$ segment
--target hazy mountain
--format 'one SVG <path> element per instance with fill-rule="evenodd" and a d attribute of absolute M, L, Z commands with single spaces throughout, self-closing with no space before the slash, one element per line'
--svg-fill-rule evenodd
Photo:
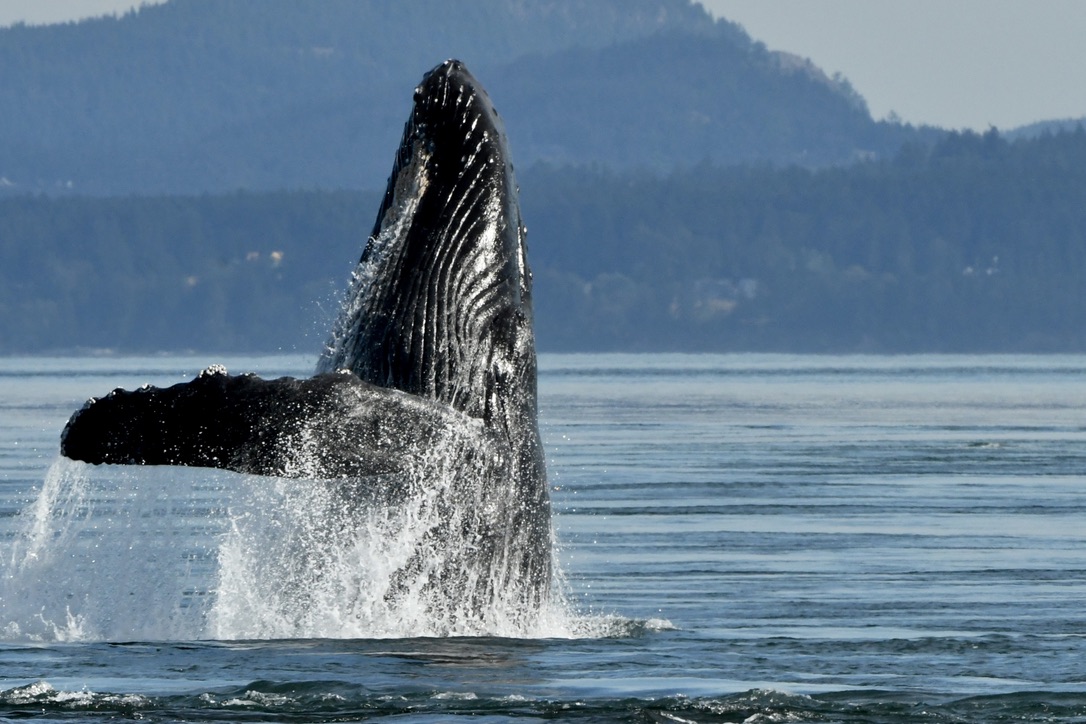
<path fill-rule="evenodd" d="M 715 163 L 764 162 L 818 166 L 892 155 L 907 139 L 933 138 L 936 133 L 893 124 L 873 122 L 863 99 L 842 79 L 830 79 L 810 63 L 785 54 L 769 52 L 733 27 L 722 23 L 711 31 L 697 34 L 669 31 L 599 49 L 580 48 L 544 57 L 532 56 L 520 59 L 499 70 L 489 84 L 492 95 L 501 102 L 516 157 L 562 164 L 595 161 L 614 168 L 644 167 L 661 170 L 708 161 Z"/>
<path fill-rule="evenodd" d="M 302 3 L 291 0 L 173 0 L 119 17 L 42 27 L 17 26 L 0 32 L 0 191 L 41 190 L 99 194 L 322 187 L 373 188 L 382 185 L 411 102 L 411 90 L 424 71 L 447 57 L 462 57 L 489 88 L 506 121 L 518 166 L 541 161 L 662 169 L 703 161 L 826 164 L 891 153 L 917 130 L 871 120 L 862 101 L 844 81 L 827 78 L 810 64 L 754 44 L 738 26 L 716 21 L 690 0 L 330 0 Z"/>
<path fill-rule="evenodd" d="M 352 264 L 359 256 L 421 73 L 448 56 L 462 57 L 484 82 L 504 117 L 519 173 L 535 274 L 537 328 L 541 349 L 873 351 L 1081 351 L 1086 349 L 1086 205 L 1086 131 L 1078 121 L 1035 124 L 1008 134 L 955 134 L 872 120 L 862 98 L 840 77 L 830 78 L 803 58 L 768 51 L 733 24 L 715 21 L 688 0 L 173 0 L 121 17 L 0 32 L 0 354 L 100 347 L 122 350 L 316 350 Z"/>

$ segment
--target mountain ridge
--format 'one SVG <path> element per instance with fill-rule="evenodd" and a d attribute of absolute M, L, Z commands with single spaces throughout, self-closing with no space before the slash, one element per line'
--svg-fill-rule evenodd
<path fill-rule="evenodd" d="M 462 58 L 490 90 L 506 121 L 518 166 L 529 166 L 539 161 L 664 170 L 699 161 L 821 165 L 850 162 L 859 155 L 891 155 L 905 140 L 936 135 L 932 130 L 872 121 L 860 97 L 844 83 L 751 40 L 739 26 L 713 17 L 691 0 L 421 0 L 409 4 L 375 0 L 338 0 L 301 4 L 283 0 L 172 0 L 115 18 L 101 18 L 57 26 L 0 29 L 0 64 L 7 80 L 0 90 L 0 172 L 8 190 L 82 194 L 191 193 L 290 188 L 379 188 L 416 84 L 424 71 L 449 56 Z M 685 104 L 681 119 L 670 108 L 676 101 Z"/>

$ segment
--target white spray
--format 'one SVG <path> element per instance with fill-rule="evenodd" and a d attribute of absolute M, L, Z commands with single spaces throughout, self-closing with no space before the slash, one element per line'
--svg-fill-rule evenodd
<path fill-rule="evenodd" d="M 518 600 L 502 595 L 501 579 L 480 587 L 493 593 L 485 605 L 441 586 L 441 576 L 452 566 L 470 565 L 473 540 L 455 533 L 473 528 L 465 518 L 481 500 L 465 501 L 464 471 L 442 469 L 448 457 L 435 450 L 429 465 L 412 480 L 383 481 L 399 490 L 395 495 L 372 496 L 357 487 L 374 481 L 329 481 L 268 478 L 200 468 L 92 466 L 60 458 L 51 467 L 37 496 L 19 516 L 19 528 L 0 563 L 0 639 L 33 641 L 354 638 L 467 635 L 523 637 L 599 636 L 598 625 L 572 614 L 559 595 L 536 611 L 525 611 Z M 495 566 L 463 573 L 469 578 L 508 575 Z M 486 496 L 494 491 L 478 490 L 471 495 Z"/>

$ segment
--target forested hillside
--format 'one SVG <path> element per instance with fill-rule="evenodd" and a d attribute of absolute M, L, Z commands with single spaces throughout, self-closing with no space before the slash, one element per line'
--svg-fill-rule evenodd
<path fill-rule="evenodd" d="M 935 139 L 937 131 L 872 121 L 861 98 L 844 79 L 831 79 L 806 61 L 767 50 L 729 22 L 717 22 L 689 0 L 371 0 L 173 0 L 122 16 L 57 26 L 0 28 L 0 193 L 148 194 L 290 189 L 382 188 L 416 84 L 425 70 L 452 55 L 465 60 L 490 91 L 506 121 L 519 168 L 541 161 L 669 171 L 679 163 L 755 161 L 813 166 L 893 154 L 905 139 Z"/>
<path fill-rule="evenodd" d="M 841 77 L 829 78 L 806 60 L 767 49 L 734 24 L 714 20 L 690 0 L 171 0 L 121 16 L 59 26 L 0 28 L 0 354 L 78 350 L 318 351 L 368 233 L 417 82 L 424 71 L 450 55 L 463 58 L 488 88 L 505 122 L 519 174 L 535 275 L 537 336 L 543 350 L 1038 351 L 1086 349 L 1086 131 L 1070 121 L 1035 125 L 1010 138 L 873 121 L 861 96 Z"/>
<path fill-rule="evenodd" d="M 521 174 L 522 202 L 535 274 L 537 331 L 541 349 L 871 351 L 1086 351 L 1086 132 L 1082 130 L 1009 143 L 997 134 L 953 134 L 934 147 L 912 146 L 893 159 L 831 169 L 695 166 L 666 175 L 542 166 Z M 177 349 L 317 352 L 372 221 L 378 195 L 358 192 L 303 192 L 212 196 L 95 199 L 15 197 L 0 202 L 0 354 L 94 348 L 129 350 Z"/>
<path fill-rule="evenodd" d="M 830 351 L 1012 351 L 1086 350 L 1086 136 L 1081 127 L 1075 132 L 1008 144 L 996 132 L 953 134 L 932 149 L 910 147 L 893 160 L 825 170 L 701 167 L 659 178 L 648 175 L 636 180 L 605 174 L 556 172 L 554 177 L 532 175 L 537 275 L 547 313 L 541 317 L 541 337 L 558 348 L 577 348 L 590 338 L 592 346 L 619 349 L 736 349 Z"/>

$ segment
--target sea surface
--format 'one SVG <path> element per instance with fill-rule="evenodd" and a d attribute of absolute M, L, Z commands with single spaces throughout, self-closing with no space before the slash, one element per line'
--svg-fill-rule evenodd
<path fill-rule="evenodd" d="M 316 360 L 300 357 L 84 357 L 0 359 L 0 719 L 199 721 L 444 721 L 470 716 L 481 721 L 688 722 L 1086 722 L 1086 356 L 1037 356 L 542 355 L 540 362 L 540 420 L 548 456 L 561 595 L 534 630 L 487 636 L 419 637 L 406 623 L 365 616 L 347 600 L 269 620 L 237 560 L 239 536 L 262 524 L 264 546 L 304 490 L 279 481 L 216 471 L 88 466 L 58 459 L 58 437 L 69 415 L 90 396 L 149 383 L 161 386 L 190 379 L 210 362 L 268 377 L 308 374 Z M 320 567 L 301 560 L 281 588 L 320 578 Z"/>

